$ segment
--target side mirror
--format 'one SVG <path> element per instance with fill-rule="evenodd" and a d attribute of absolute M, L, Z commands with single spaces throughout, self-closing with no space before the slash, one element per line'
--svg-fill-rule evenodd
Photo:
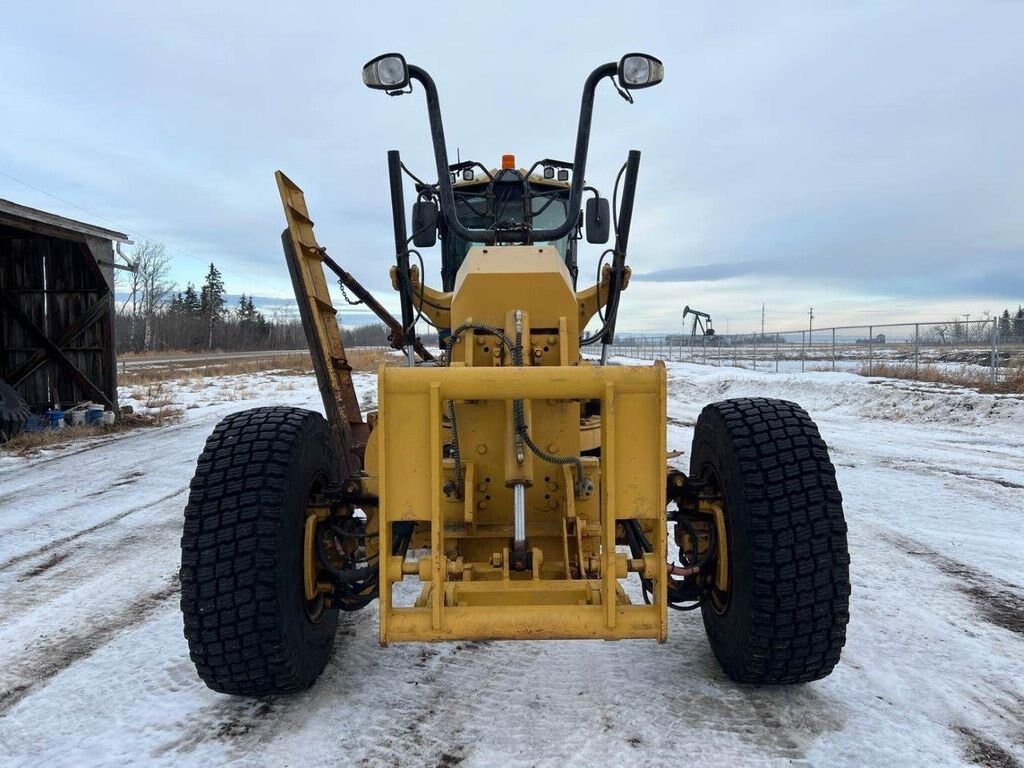
<path fill-rule="evenodd" d="M 605 244 L 609 241 L 611 224 L 609 201 L 605 198 L 591 198 L 586 201 L 585 214 L 585 230 L 587 242 L 591 244 Z"/>
<path fill-rule="evenodd" d="M 437 238 L 438 207 L 436 203 L 428 201 L 419 201 L 413 204 L 412 215 L 413 243 L 418 248 L 429 248 L 435 245 Z"/>
<path fill-rule="evenodd" d="M 642 53 L 628 53 L 619 61 L 617 76 L 618 82 L 621 87 L 628 90 L 646 88 L 659 84 L 664 79 L 664 65 L 658 58 Z"/>
<path fill-rule="evenodd" d="M 365 85 L 372 89 L 390 91 L 403 89 L 407 87 L 410 79 L 408 66 L 403 55 L 396 53 L 388 53 L 374 58 L 364 65 L 362 72 L 362 79 Z"/>

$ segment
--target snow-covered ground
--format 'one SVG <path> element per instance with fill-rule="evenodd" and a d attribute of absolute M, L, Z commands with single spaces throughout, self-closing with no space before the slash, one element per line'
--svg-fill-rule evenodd
<path fill-rule="evenodd" d="M 264 373 L 174 386 L 171 398 L 188 408 L 181 423 L 68 446 L 31 458 L 0 458 L 0 763 L 7 765 L 295 765 L 512 766 L 613 765 L 1016 765 L 1024 760 L 1024 399 L 839 373 L 775 374 L 674 363 L 671 367 L 669 446 L 685 452 L 677 461 L 686 467 L 693 422 L 706 401 L 754 394 L 796 399 L 816 418 L 837 465 L 850 530 L 853 588 L 849 640 L 839 668 L 825 681 L 794 688 L 762 689 L 734 685 L 723 677 L 708 648 L 699 615 L 672 613 L 669 642 L 464 643 L 378 647 L 375 609 L 343 618 L 334 656 L 321 680 L 306 694 L 255 701 L 230 698 L 205 689 L 189 662 L 177 606 L 178 537 L 187 487 L 203 442 L 217 420 L 235 410 L 273 402 L 320 408 L 313 379 Z M 357 378 L 365 403 L 375 398 L 372 375 Z"/>

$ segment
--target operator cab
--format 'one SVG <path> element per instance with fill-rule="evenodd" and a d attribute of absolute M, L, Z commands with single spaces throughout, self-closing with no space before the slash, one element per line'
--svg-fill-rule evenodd
<path fill-rule="evenodd" d="M 534 229 L 555 229 L 567 219 L 570 188 L 566 171 L 562 180 L 521 169 L 507 167 L 500 169 L 483 170 L 479 175 L 473 168 L 462 170 L 453 186 L 456 212 L 460 221 L 470 229 L 494 230 L 500 243 L 502 232 L 519 232 Z M 442 216 L 437 224 L 442 246 L 442 275 L 443 291 L 453 290 L 456 275 L 473 243 L 462 238 L 446 225 Z M 579 236 L 577 228 L 556 240 L 537 243 L 554 246 L 576 280 L 576 241 Z M 506 154 L 502 165 L 514 165 L 514 158 Z"/>

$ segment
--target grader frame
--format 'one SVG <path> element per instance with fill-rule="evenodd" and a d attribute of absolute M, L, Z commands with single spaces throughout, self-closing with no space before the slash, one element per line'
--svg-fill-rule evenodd
<path fill-rule="evenodd" d="M 469 254 L 454 293 L 431 292 L 430 314 L 458 325 L 475 317 L 489 322 L 504 313 L 506 335 L 515 336 L 516 311 L 532 365 L 513 369 L 494 335 L 475 335 L 453 343 L 451 367 L 379 368 L 378 413 L 370 435 L 362 419 L 323 269 L 325 250 L 317 243 L 303 193 L 279 171 L 278 184 L 289 226 L 282 239 L 302 314 L 329 423 L 348 463 L 342 469 L 351 494 L 374 506 L 381 552 L 391 552 L 393 522 L 417 523 L 431 554 L 409 562 L 400 555 L 380 558 L 380 642 L 454 639 L 651 638 L 664 642 L 667 636 L 666 574 L 665 371 L 661 363 L 648 367 L 601 367 L 579 360 L 578 330 L 608 298 L 608 280 L 577 294 L 564 267 L 553 247 L 515 246 L 481 248 Z M 506 411 L 515 399 L 527 405 L 537 440 L 570 456 L 599 449 L 602 455 L 581 460 L 587 479 L 599 489 L 576 498 L 572 469 L 566 463 L 538 471 L 535 457 L 525 452 L 520 466 L 512 458 L 516 440 Z M 525 479 L 526 525 L 533 543 L 530 569 L 516 572 L 507 540 L 513 540 L 514 492 L 506 477 Z M 637 559 L 615 550 L 620 513 L 643 522 L 654 550 Z M 443 419 L 447 402 L 463 413 L 463 444 L 472 447 L 456 473 L 453 458 L 442 455 L 453 434 Z M 653 604 L 631 605 L 620 581 L 635 571 L 655 585 Z M 419 577 L 425 588 L 413 607 L 398 607 L 392 602 L 392 586 L 406 576 Z M 598 402 L 600 414 L 580 427 L 579 402 Z M 522 297 L 520 309 L 500 309 L 509 296 Z M 314 588 L 329 593 L 329 582 Z"/>
<path fill-rule="evenodd" d="M 630 103 L 630 91 L 660 83 L 665 70 L 656 58 L 636 53 L 595 69 L 585 82 L 573 162 L 544 159 L 522 169 L 506 154 L 499 170 L 471 161 L 448 163 L 437 90 L 428 73 L 389 53 L 366 64 L 363 83 L 398 96 L 418 82 L 425 91 L 439 181 L 429 184 L 410 174 L 395 150 L 387 153 L 396 257 L 390 274 L 402 306 L 398 321 L 318 244 L 303 192 L 280 171 L 276 176 L 287 224 L 282 240 L 326 415 L 295 407 L 258 408 L 229 415 L 214 429 L 196 466 L 182 532 L 181 601 L 185 632 L 198 673 L 211 688 L 232 694 L 261 695 L 301 690 L 312 684 L 330 659 L 340 613 L 361 610 L 378 599 L 380 643 L 457 640 L 648 639 L 667 641 L 670 610 L 700 610 L 712 649 L 727 676 L 747 683 L 796 683 L 823 678 L 838 663 L 849 617 L 849 558 L 841 499 L 827 447 L 807 413 L 794 403 L 763 398 L 732 399 L 706 405 L 695 424 L 689 474 L 669 465 L 666 366 L 616 366 L 608 360 L 622 292 L 630 281 L 626 259 L 641 153 L 631 150 L 622 169 L 622 200 L 615 213 L 584 177 L 595 89 L 608 76 Z M 363 414 L 327 284 L 326 268 L 383 320 L 403 364 L 378 368 L 376 409 Z M 577 243 L 608 243 L 612 219 L 615 239 L 595 284 L 577 289 Z M 442 240 L 442 291 L 430 287 L 409 257 L 434 243 Z M 435 358 L 415 335 L 419 320 L 437 327 L 443 353 Z M 412 235 L 407 234 L 402 173 L 416 182 Z M 584 356 L 583 346 L 599 342 L 601 356 Z M 601 328 L 589 337 L 583 330 L 600 314 Z M 669 556 L 670 529 L 678 555 Z"/>

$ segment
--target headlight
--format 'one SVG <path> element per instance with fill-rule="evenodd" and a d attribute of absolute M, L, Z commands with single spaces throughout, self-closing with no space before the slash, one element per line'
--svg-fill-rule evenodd
<path fill-rule="evenodd" d="M 369 88 L 383 90 L 400 90 L 406 87 L 409 82 L 408 66 L 403 55 L 396 53 L 389 53 L 374 58 L 365 65 L 362 71 L 362 78 L 365 85 Z"/>
<path fill-rule="evenodd" d="M 661 82 L 664 77 L 664 67 L 661 61 L 655 57 L 640 53 L 631 53 L 623 56 L 619 63 L 618 72 L 618 78 L 620 86 L 625 89 L 636 89 L 650 87 Z"/>

